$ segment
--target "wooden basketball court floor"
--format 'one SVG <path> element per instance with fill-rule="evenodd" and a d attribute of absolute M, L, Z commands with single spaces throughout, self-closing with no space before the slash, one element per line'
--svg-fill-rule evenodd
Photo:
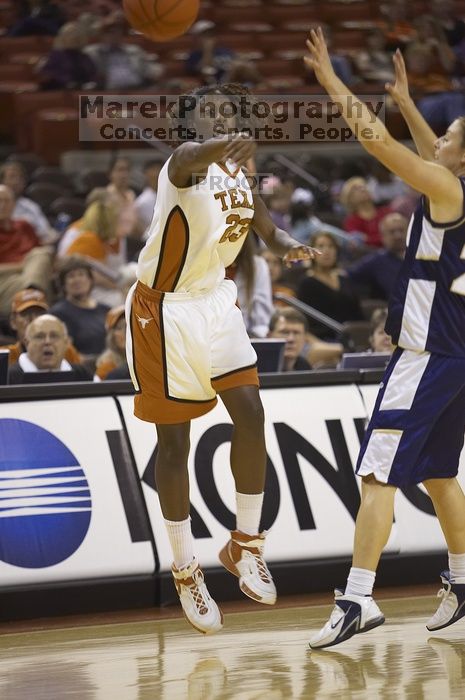
<path fill-rule="evenodd" d="M 29 623 L 5 623 L 0 626 L 0 700 L 200 700 L 298 700 L 336 698 L 340 700 L 462 700 L 465 696 L 465 620 L 439 633 L 428 633 L 424 624 L 439 602 L 434 596 L 436 589 L 429 588 L 380 591 L 377 598 L 387 619 L 384 625 L 366 634 L 359 635 L 333 649 L 312 653 L 308 647 L 309 633 L 323 625 L 331 608 L 329 596 L 284 599 L 274 608 L 265 608 L 251 601 L 223 605 L 226 627 L 218 634 L 205 637 L 193 631 L 175 609 L 164 611 L 139 611 L 95 616 L 42 620 Z"/>

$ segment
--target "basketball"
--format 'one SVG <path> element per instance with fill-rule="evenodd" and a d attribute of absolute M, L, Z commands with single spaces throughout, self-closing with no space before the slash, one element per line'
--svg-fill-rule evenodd
<path fill-rule="evenodd" d="M 185 33 L 196 19 L 199 9 L 199 0 L 123 0 L 123 8 L 128 21 L 134 29 L 155 41 L 167 41 Z"/>

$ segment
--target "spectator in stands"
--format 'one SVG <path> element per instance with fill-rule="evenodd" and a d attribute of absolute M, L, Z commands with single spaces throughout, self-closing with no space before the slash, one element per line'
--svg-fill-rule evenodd
<path fill-rule="evenodd" d="M 52 306 L 51 312 L 64 322 L 75 346 L 83 356 L 94 356 L 100 354 L 105 348 L 105 320 L 109 307 L 95 301 L 91 295 L 94 279 L 91 267 L 85 259 L 74 256 L 63 261 L 58 274 L 59 282 L 64 298 Z"/>
<path fill-rule="evenodd" d="M 125 39 L 129 25 L 122 12 L 117 11 L 101 22 L 101 41 L 87 47 L 85 50 L 99 70 L 97 79 L 99 87 L 107 91 L 129 90 L 151 86 L 158 81 L 163 72 L 162 66 L 157 62 L 139 46 L 125 43 Z"/>
<path fill-rule="evenodd" d="M 158 178 L 163 165 L 162 161 L 153 159 L 148 161 L 144 164 L 143 169 L 145 180 L 145 187 L 141 194 L 135 199 L 134 207 L 141 226 L 145 231 L 151 223 L 152 218 L 157 196 Z"/>
<path fill-rule="evenodd" d="M 403 194 L 397 196 L 391 201 L 390 206 L 391 211 L 401 214 L 409 221 L 419 202 L 420 194 L 412 188 L 408 186 L 405 186 Z"/>
<path fill-rule="evenodd" d="M 101 196 L 86 208 L 83 217 L 73 225 L 73 239 L 69 244 L 64 254 L 66 257 L 75 255 L 85 258 L 93 268 L 94 286 L 91 294 L 94 299 L 110 306 L 122 303 L 123 299 L 118 283 L 120 271 L 125 262 L 125 257 L 122 242 L 117 236 L 118 216 L 118 208 L 114 206 L 111 195 L 103 189 Z"/>
<path fill-rule="evenodd" d="M 275 311 L 270 320 L 269 337 L 280 338 L 284 338 L 286 342 L 284 354 L 284 360 L 283 371 L 304 371 L 313 369 L 303 355 L 306 342 L 306 334 L 308 330 L 308 326 L 306 318 L 300 311 L 290 308 L 283 308 Z"/>
<path fill-rule="evenodd" d="M 9 369 L 9 384 L 41 383 L 61 381 L 65 382 L 74 381 L 91 381 L 92 378 L 86 369 L 80 364 L 71 364 L 65 359 L 65 355 L 69 340 L 65 324 L 56 317 L 50 314 L 44 314 L 30 322 L 26 330 L 25 341 L 27 350 L 20 355 L 17 363 L 12 365 Z"/>
<path fill-rule="evenodd" d="M 9 314 L 11 302 L 15 293 L 22 289 L 32 286 L 41 289 L 44 293 L 48 291 L 52 267 L 53 251 L 49 246 L 40 246 L 36 233 L 28 221 L 12 219 L 15 203 L 14 193 L 10 188 L 4 185 L 0 185 L 0 314 L 5 316 Z"/>
<path fill-rule="evenodd" d="M 392 61 L 392 53 L 387 48 L 387 42 L 383 31 L 379 28 L 374 28 L 366 32 L 365 38 L 367 46 L 356 53 L 355 60 L 359 75 L 366 81 L 377 81 L 381 82 L 390 81 L 394 79 L 394 73 Z"/>
<path fill-rule="evenodd" d="M 82 229 L 82 216 L 81 218 L 72 222 L 62 235 L 58 242 L 57 249 L 57 256 L 62 257 L 66 255 L 70 246 L 80 234 Z M 116 209 L 117 206 L 115 200 L 111 198 L 106 188 L 107 187 L 96 187 L 88 194 L 85 200 L 86 209 L 95 202 L 106 201 L 112 201 Z"/>
<path fill-rule="evenodd" d="M 401 179 L 395 176 L 380 163 L 377 160 L 371 163 L 370 173 L 366 178 L 366 185 L 372 195 L 374 203 L 377 205 L 387 204 L 390 206 L 393 199 L 399 196 L 403 196 L 409 189 Z"/>
<path fill-rule="evenodd" d="M 20 354 L 26 350 L 25 341 L 25 335 L 28 325 L 34 320 L 48 311 L 49 307 L 45 295 L 39 290 L 30 288 L 19 291 L 14 295 L 11 306 L 11 311 L 9 320 L 11 328 L 16 332 L 17 338 L 17 342 L 1 349 L 9 349 L 9 363 L 13 364 L 17 362 Z M 71 363 L 81 363 L 81 357 L 75 347 L 69 342 L 64 356 L 67 361 Z"/>
<path fill-rule="evenodd" d="M 439 130 L 465 113 L 465 98 L 461 91 L 455 91 L 452 77 L 455 69 L 456 57 L 449 45 L 442 29 L 430 15 L 424 15 L 415 20 L 416 34 L 415 39 L 409 44 L 405 52 L 405 60 L 409 75 L 409 84 L 417 106 L 422 115 L 433 129 Z"/>
<path fill-rule="evenodd" d="M 264 338 L 268 333 L 270 320 L 273 310 L 271 279 L 267 263 L 261 256 L 256 254 L 256 245 L 253 237 L 250 233 L 246 238 L 239 254 L 233 264 L 227 268 L 227 277 L 234 280 L 237 287 L 238 297 L 238 303 L 242 313 L 247 331 L 250 337 Z"/>
<path fill-rule="evenodd" d="M 297 298 L 336 321 L 340 323 L 362 320 L 363 316 L 359 300 L 351 282 L 348 277 L 338 266 L 339 249 L 335 238 L 329 233 L 322 231 L 314 235 L 310 244 L 322 253 L 315 257 L 310 268 L 300 283 L 297 292 Z M 337 333 L 318 321 L 309 320 L 309 331 L 320 339 L 327 341 L 337 340 Z"/>
<path fill-rule="evenodd" d="M 105 327 L 106 331 L 106 349 L 98 358 L 96 364 L 96 374 L 94 380 L 98 381 L 107 379 L 109 373 L 118 368 L 124 368 L 129 378 L 129 372 L 126 359 L 125 345 L 126 343 L 126 330 L 125 309 L 124 304 L 111 309 L 108 313 L 106 317 Z"/>
<path fill-rule="evenodd" d="M 26 221 L 34 228 L 40 242 L 43 243 L 51 243 L 56 240 L 57 234 L 50 225 L 44 213 L 39 205 L 31 199 L 23 196 L 27 183 L 26 171 L 20 162 L 12 160 L 7 160 L 0 169 L 0 182 L 8 187 L 13 191 L 15 198 L 15 205 L 12 216 L 13 220 L 22 220 Z"/>
<path fill-rule="evenodd" d="M 189 75 L 196 76 L 205 84 L 211 84 L 222 82 L 234 56 L 234 52 L 226 47 L 218 46 L 216 42 L 215 31 L 215 24 L 209 20 L 199 20 L 191 28 L 190 33 L 195 37 L 197 46 L 192 50 L 187 59 L 186 70 Z"/>
<path fill-rule="evenodd" d="M 449 45 L 454 49 L 460 45 L 465 39 L 465 23 L 462 18 L 457 17 L 454 8 L 454 4 L 453 0 L 432 0 L 430 6 L 430 10 L 435 22 L 442 30 Z"/>
<path fill-rule="evenodd" d="M 264 200 L 274 224 L 285 231 L 289 231 L 290 227 L 290 223 L 289 210 L 291 202 L 292 191 L 287 187 L 283 183 L 279 177 L 272 175 L 263 179 L 260 186 L 261 195 Z"/>
<path fill-rule="evenodd" d="M 92 89 L 96 87 L 97 81 L 97 68 L 92 59 L 82 50 L 87 40 L 83 25 L 77 22 L 69 22 L 62 26 L 54 41 L 53 47 L 47 58 L 39 65 L 38 72 L 42 90 L 82 89 Z"/>
<path fill-rule="evenodd" d="M 130 188 L 131 162 L 126 158 L 120 157 L 115 160 L 110 169 L 109 174 L 109 184 L 106 189 L 112 196 L 115 203 L 118 208 L 118 219 L 119 223 L 117 233 L 118 237 L 122 239 L 128 236 L 135 235 L 143 232 L 139 226 L 137 212 L 135 206 L 135 202 L 136 196 L 134 190 Z"/>
<path fill-rule="evenodd" d="M 230 64 L 222 80 L 223 82 L 232 83 L 238 83 L 248 88 L 253 91 L 255 89 L 261 86 L 263 78 L 259 70 L 255 64 L 249 60 L 241 59 L 233 59 Z"/>
<path fill-rule="evenodd" d="M 351 281 L 367 294 L 370 298 L 388 300 L 395 281 L 405 255 L 408 224 L 408 220 L 399 213 L 389 213 L 380 222 L 380 227 L 383 249 L 369 254 L 347 269 Z"/>
<path fill-rule="evenodd" d="M 17 0 L 18 4 L 17 11 L 17 22 L 9 29 L 8 34 L 12 36 L 49 35 L 55 35 L 65 20 L 63 12 L 57 3 L 52 0 Z"/>
<path fill-rule="evenodd" d="M 396 50 L 399 46 L 407 43 L 413 36 L 415 32 L 410 16 L 411 8 L 406 5 L 405 0 L 391 0 L 381 6 L 384 19 L 380 24 L 382 30 L 386 38 L 388 46 L 391 50 Z"/>
<path fill-rule="evenodd" d="M 386 308 L 380 308 L 374 310 L 370 319 L 371 329 L 369 341 L 370 343 L 370 350 L 374 352 L 391 353 L 393 352 L 394 348 L 391 337 L 385 332 L 385 325 L 388 313 Z"/>
<path fill-rule="evenodd" d="M 275 307 L 280 306 L 286 306 L 286 303 L 275 298 L 275 293 L 280 293 L 290 297 L 295 297 L 295 288 L 283 279 L 284 275 L 284 269 L 282 259 L 274 254 L 270 249 L 266 248 L 261 253 L 262 258 L 266 261 L 269 270 L 272 287 L 273 303 Z"/>
<path fill-rule="evenodd" d="M 350 251 L 363 245 L 364 239 L 364 235 L 355 233 L 348 233 L 336 226 L 330 225 L 323 221 L 315 215 L 313 205 L 299 199 L 290 203 L 289 213 L 291 224 L 290 231 L 291 235 L 299 241 L 306 244 L 312 236 L 319 231 L 324 230 L 332 234 L 338 242 L 341 247 Z"/>
<path fill-rule="evenodd" d="M 342 188 L 340 196 L 340 200 L 348 213 L 343 224 L 345 230 L 349 232 L 356 232 L 365 234 L 365 242 L 367 246 L 374 247 L 381 247 L 382 243 L 379 228 L 379 222 L 391 210 L 386 206 L 376 207 L 374 203 L 373 198 L 367 187 L 366 181 L 360 177 L 353 177 L 346 181 Z"/>

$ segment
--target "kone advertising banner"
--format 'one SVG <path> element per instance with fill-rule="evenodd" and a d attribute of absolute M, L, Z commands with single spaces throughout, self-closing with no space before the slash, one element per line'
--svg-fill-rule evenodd
<path fill-rule="evenodd" d="M 269 531 L 266 544 L 266 557 L 269 562 L 350 555 L 353 543 L 354 523 L 360 500 L 359 484 L 353 472 L 366 420 L 366 413 L 358 388 L 354 385 L 262 390 L 261 394 L 265 409 L 268 462 L 262 527 Z M 192 526 L 196 552 L 203 566 L 218 566 L 218 552 L 229 537 L 229 529 L 235 528 L 235 486 L 229 465 L 232 423 L 220 401 L 216 409 L 191 423 L 191 447 L 189 464 Z M 154 473 L 156 438 L 154 426 L 133 417 L 133 397 L 119 397 L 141 480 L 155 538 L 161 571 L 170 569 L 172 557 L 156 492 Z M 399 551 L 398 527 L 394 525 L 386 551 Z"/>
<path fill-rule="evenodd" d="M 138 484 L 128 473 L 125 438 L 115 400 L 108 397 L 46 401 L 0 403 L 0 586 L 60 580 L 110 577 L 154 572 L 155 565 L 150 533 L 140 514 L 134 514 L 130 506 L 126 505 L 131 489 L 137 492 Z"/>

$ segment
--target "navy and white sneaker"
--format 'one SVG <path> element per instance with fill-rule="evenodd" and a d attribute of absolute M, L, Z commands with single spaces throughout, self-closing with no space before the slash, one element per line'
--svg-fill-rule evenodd
<path fill-rule="evenodd" d="M 465 616 L 465 580 L 461 579 L 460 583 L 452 580 L 449 571 L 444 571 L 440 574 L 443 585 L 437 595 L 443 599 L 436 613 L 431 617 L 426 626 L 428 630 L 433 631 L 442 629 L 453 624 Z"/>
<path fill-rule="evenodd" d="M 320 649 L 336 645 L 350 638 L 356 634 L 365 632 L 386 622 L 384 616 L 371 596 L 364 596 L 345 594 L 340 590 L 335 589 L 335 605 L 328 621 L 322 629 L 310 639 L 309 645 L 311 649 Z"/>

